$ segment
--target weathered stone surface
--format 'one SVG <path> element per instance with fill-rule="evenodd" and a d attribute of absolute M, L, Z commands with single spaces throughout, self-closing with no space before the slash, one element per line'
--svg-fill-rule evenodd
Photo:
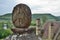
<path fill-rule="evenodd" d="M 15 6 L 12 13 L 12 20 L 15 27 L 20 28 L 28 28 L 31 23 L 31 11 L 29 7 L 27 5 L 23 4 L 19 4 Z"/>
<path fill-rule="evenodd" d="M 33 28 L 25 28 L 27 29 L 19 28 L 12 28 L 10 29 L 14 32 L 12 33 L 19 34 L 28 33 L 29 34 L 35 31 L 37 29 Z"/>
<path fill-rule="evenodd" d="M 18 36 L 18 37 L 17 39 L 17 35 L 14 35 L 11 37 L 11 40 L 15 39 L 13 40 L 43 40 L 39 37 L 38 37 L 33 33 L 29 34 L 25 34 Z M 6 38 L 9 39 L 10 39 L 10 38 Z"/>

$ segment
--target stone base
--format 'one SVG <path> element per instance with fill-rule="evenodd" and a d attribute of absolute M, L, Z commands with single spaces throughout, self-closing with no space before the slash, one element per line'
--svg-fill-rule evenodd
<path fill-rule="evenodd" d="M 19 28 L 12 28 L 11 30 L 15 33 L 11 35 L 4 39 L 5 40 L 41 40 L 41 38 L 35 35 L 34 31 L 37 29 L 33 28 L 23 29 Z"/>
<path fill-rule="evenodd" d="M 36 28 L 24 28 L 26 29 L 20 28 L 14 28 L 10 29 L 14 32 L 13 33 L 17 34 L 15 33 L 19 34 L 30 33 L 31 33 L 36 30 L 34 29 Z"/>
<path fill-rule="evenodd" d="M 31 34 L 24 33 L 26 34 L 18 35 L 12 35 L 11 37 L 11 35 L 5 39 L 3 40 L 43 40 L 41 38 L 36 36 L 34 33 L 29 33 Z"/>

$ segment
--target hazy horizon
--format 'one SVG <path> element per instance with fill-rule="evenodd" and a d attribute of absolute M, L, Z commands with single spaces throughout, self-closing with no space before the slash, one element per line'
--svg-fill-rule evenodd
<path fill-rule="evenodd" d="M 56 16 L 50 13 L 31 13 L 34 14 L 50 14 L 54 16 Z M 8 14 L 12 14 L 10 13 L 5 13 Z M 1 16 L 6 14 L 4 14 L 0 15 Z"/>
<path fill-rule="evenodd" d="M 3 15 L 7 13 L 11 13 L 13 9 L 13 7 L 20 3 L 21 3 L 25 4 L 29 6 L 33 14 L 34 13 L 49 13 L 56 16 L 60 16 L 60 0 L 21 0 L 23 1 L 19 0 L 0 0 L 0 15 Z"/>

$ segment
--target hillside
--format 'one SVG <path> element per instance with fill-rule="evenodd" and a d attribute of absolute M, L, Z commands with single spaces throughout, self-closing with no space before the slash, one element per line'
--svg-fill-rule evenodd
<path fill-rule="evenodd" d="M 48 19 L 60 20 L 60 17 L 57 17 L 51 14 L 46 14 L 48 13 L 44 14 L 32 14 L 32 20 L 34 20 L 38 18 L 40 18 L 40 19 L 44 17 L 46 17 Z M 0 20 L 12 20 L 12 15 L 13 14 L 10 13 L 0 16 Z"/>
<path fill-rule="evenodd" d="M 0 16 L 0 20 L 11 20 L 12 18 L 12 14 L 10 13 L 3 15 Z"/>
<path fill-rule="evenodd" d="M 57 18 L 60 22 L 60 16 L 57 16 Z"/>
<path fill-rule="evenodd" d="M 33 14 L 32 17 L 33 19 L 40 18 L 46 17 L 48 19 L 55 19 L 57 18 L 53 15 L 49 14 Z"/>

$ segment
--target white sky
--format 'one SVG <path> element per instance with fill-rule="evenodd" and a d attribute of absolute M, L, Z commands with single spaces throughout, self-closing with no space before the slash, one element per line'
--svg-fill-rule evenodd
<path fill-rule="evenodd" d="M 16 2 L 16 4 L 23 3 L 28 5 L 31 9 L 32 13 L 50 13 L 56 16 L 60 16 L 60 0 L 15 0 Z"/>

